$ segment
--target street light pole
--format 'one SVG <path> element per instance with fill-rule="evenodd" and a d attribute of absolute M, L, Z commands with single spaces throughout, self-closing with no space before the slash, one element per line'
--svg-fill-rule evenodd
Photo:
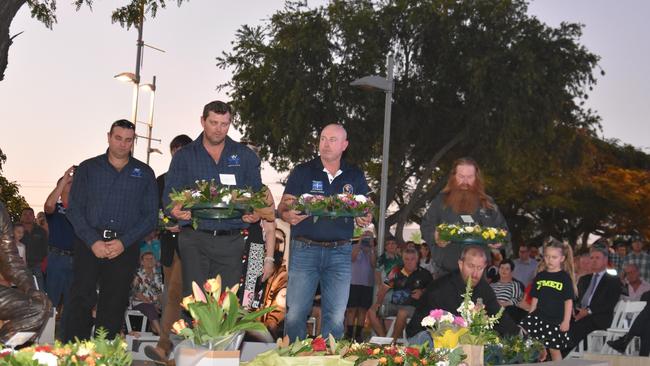
<path fill-rule="evenodd" d="M 386 227 L 385 229 L 387 198 L 387 186 L 389 163 L 389 153 L 390 135 L 391 117 L 392 97 L 394 86 L 393 72 L 394 64 L 394 57 L 392 54 L 387 56 L 387 77 L 385 78 L 376 75 L 366 76 L 350 83 L 350 85 L 359 87 L 370 90 L 380 90 L 386 92 L 385 101 L 384 130 L 383 133 L 382 159 L 382 166 L 380 182 L 380 201 L 377 238 L 378 240 L 378 254 L 383 253 Z"/>
<path fill-rule="evenodd" d="M 139 23 L 136 27 L 138 32 L 137 46 L 136 57 L 135 74 L 134 89 L 132 109 L 132 123 L 137 124 L 138 101 L 139 97 L 140 71 L 141 65 L 142 49 L 144 44 L 143 40 L 144 2 L 141 0 L 140 5 Z"/>
<path fill-rule="evenodd" d="M 390 137 L 393 82 L 394 57 L 392 54 L 387 57 L 387 80 L 390 87 L 385 93 L 385 104 L 384 127 L 383 135 L 382 158 L 382 166 L 380 184 L 380 203 L 378 223 L 378 254 L 383 253 L 384 249 L 386 211 L 387 207 L 387 185 L 389 165 L 389 153 Z"/>
<path fill-rule="evenodd" d="M 151 90 L 149 115 L 148 124 L 147 147 L 146 164 L 149 165 L 150 155 L 152 151 L 151 147 L 152 135 L 153 124 L 154 106 L 156 86 L 156 77 L 154 74 L 153 81 L 150 88 Z"/>

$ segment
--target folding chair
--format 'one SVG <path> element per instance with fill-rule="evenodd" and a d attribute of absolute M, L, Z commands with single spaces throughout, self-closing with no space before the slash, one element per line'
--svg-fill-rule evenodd
<path fill-rule="evenodd" d="M 620 320 L 616 326 L 608 328 L 606 332 L 604 344 L 601 350 L 601 354 L 618 354 L 618 352 L 607 345 L 606 341 L 614 340 L 626 334 L 636 318 L 646 305 L 646 301 L 626 301 L 625 306 L 622 312 Z M 637 336 L 628 346 L 624 355 L 638 355 L 639 349 L 639 341 Z"/>
<path fill-rule="evenodd" d="M 581 340 L 577 346 L 569 353 L 568 358 L 582 358 L 584 352 L 600 352 L 603 346 L 607 334 L 607 330 L 597 330 L 588 334 L 587 339 L 587 350 L 584 346 L 584 341 Z M 624 306 L 625 306 L 625 301 L 619 299 L 614 309 L 614 315 L 610 327 L 615 328 L 620 323 Z"/>

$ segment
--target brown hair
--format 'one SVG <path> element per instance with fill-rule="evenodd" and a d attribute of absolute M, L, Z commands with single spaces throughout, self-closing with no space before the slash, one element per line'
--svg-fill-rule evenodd
<path fill-rule="evenodd" d="M 478 163 L 473 159 L 469 157 L 464 157 L 458 159 L 453 162 L 452 167 L 446 186 L 443 188 L 442 193 L 446 194 L 445 201 L 445 205 L 450 205 L 447 201 L 449 194 L 456 186 L 455 175 L 456 175 L 458 166 L 463 165 L 469 165 L 475 167 L 476 177 L 474 185 L 474 189 L 478 195 L 481 208 L 494 209 L 494 205 L 491 201 L 489 197 L 485 192 L 485 186 Z"/>

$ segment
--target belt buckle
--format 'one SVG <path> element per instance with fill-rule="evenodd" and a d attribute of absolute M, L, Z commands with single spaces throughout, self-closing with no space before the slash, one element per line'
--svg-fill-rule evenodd
<path fill-rule="evenodd" d="M 111 230 L 105 229 L 107 230 L 103 230 L 102 237 L 103 235 L 103 239 L 114 239 L 115 237 L 114 232 Z"/>

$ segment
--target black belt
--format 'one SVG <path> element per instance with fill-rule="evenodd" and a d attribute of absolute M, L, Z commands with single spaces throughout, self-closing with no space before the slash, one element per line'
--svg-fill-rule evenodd
<path fill-rule="evenodd" d="M 99 233 L 102 239 L 102 240 L 107 241 L 113 240 L 119 238 L 120 235 L 115 231 L 106 229 L 107 230 L 99 230 Z"/>
<path fill-rule="evenodd" d="M 49 246 L 49 252 L 55 253 L 60 255 L 69 256 L 73 256 L 74 254 L 74 252 L 70 250 L 64 250 L 57 247 L 51 246 Z"/>
<path fill-rule="evenodd" d="M 327 241 L 316 241 L 303 237 L 296 237 L 294 240 L 302 242 L 309 245 L 318 246 L 328 248 L 334 248 L 345 245 L 350 243 L 350 240 Z"/>
<path fill-rule="evenodd" d="M 242 229 L 238 229 L 220 230 L 206 230 L 200 229 L 196 231 L 198 231 L 208 233 L 212 235 L 213 236 L 226 236 L 241 235 Z"/>

